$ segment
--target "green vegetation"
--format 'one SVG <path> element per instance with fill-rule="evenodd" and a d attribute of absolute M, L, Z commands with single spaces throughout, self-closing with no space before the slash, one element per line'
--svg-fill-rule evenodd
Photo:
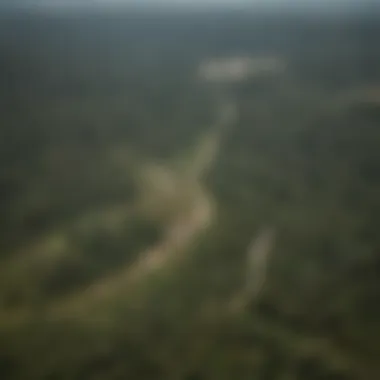
<path fill-rule="evenodd" d="M 378 380 L 380 376 L 380 233 L 380 74 L 379 23 L 375 16 L 324 18 L 316 15 L 178 14 L 61 15 L 1 14 L 0 57 L 0 175 L 0 373 L 1 379 L 159 379 L 198 380 L 293 379 Z M 209 57 L 245 54 L 258 57 L 272 52 L 286 63 L 284 73 L 252 77 L 234 85 L 213 86 L 198 79 L 198 64 Z M 177 257 L 138 281 L 132 282 L 134 264 L 147 252 L 164 251 L 168 232 L 175 221 L 181 228 L 199 199 L 210 201 L 217 212 L 207 220 L 208 226 L 176 252 Z M 230 307 L 245 287 L 247 251 L 254 235 L 268 224 L 277 234 L 263 292 L 245 308 Z M 217 131 L 219 98 L 235 102 L 240 116 L 233 126 Z M 137 179 L 154 162 L 140 186 Z M 196 178 L 204 165 L 208 170 L 202 178 Z"/>

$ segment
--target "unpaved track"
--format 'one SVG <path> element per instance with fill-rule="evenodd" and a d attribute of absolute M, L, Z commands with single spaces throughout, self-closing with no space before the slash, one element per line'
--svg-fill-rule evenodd
<path fill-rule="evenodd" d="M 49 310 L 48 316 L 52 318 L 58 318 L 74 316 L 79 317 L 87 317 L 89 311 L 96 309 L 105 302 L 111 301 L 116 298 L 127 297 L 130 293 L 134 291 L 141 281 L 147 279 L 150 274 L 154 273 L 168 265 L 171 262 L 181 259 L 183 253 L 190 245 L 195 238 L 210 225 L 212 218 L 212 211 L 211 202 L 206 196 L 202 195 L 193 209 L 190 214 L 184 216 L 179 220 L 168 228 L 161 241 L 154 246 L 140 253 L 139 257 L 134 264 L 126 266 L 117 273 L 109 277 L 102 279 L 82 292 L 59 302 Z"/>
<path fill-rule="evenodd" d="M 220 148 L 222 133 L 237 121 L 237 109 L 234 103 L 230 101 L 222 104 L 219 110 L 216 124 L 211 132 L 207 133 L 200 141 L 193 156 L 189 160 L 189 165 L 185 173 L 179 173 L 173 174 L 186 179 L 184 183 L 188 184 L 187 189 L 193 189 L 191 207 L 185 208 L 186 212 L 178 215 L 175 219 L 170 221 L 166 227 L 163 237 L 156 245 L 140 253 L 139 257 L 134 264 L 121 268 L 118 273 L 101 280 L 81 293 L 61 301 L 49 310 L 48 315 L 55 318 L 73 315 L 75 316 L 88 315 L 89 311 L 100 306 L 111 299 L 126 296 L 129 292 L 134 290 L 139 281 L 146 279 L 148 275 L 156 272 L 182 257 L 181 253 L 187 250 L 198 237 L 201 232 L 211 225 L 215 211 L 213 198 L 205 190 L 201 181 L 204 176 L 212 168 Z M 176 182 L 177 178 L 161 178 L 160 181 Z M 180 187 L 175 190 L 179 193 L 185 190 Z"/>

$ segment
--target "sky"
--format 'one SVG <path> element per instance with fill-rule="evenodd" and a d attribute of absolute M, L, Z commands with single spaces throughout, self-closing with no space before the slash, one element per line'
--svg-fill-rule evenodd
<path fill-rule="evenodd" d="M 327 7 L 331 6 L 345 8 L 357 5 L 370 4 L 368 3 L 380 4 L 380 0 L 0 0 L 0 4 L 15 4 L 32 5 L 38 7 L 55 7 L 60 8 L 82 6 L 95 6 L 108 7 L 128 5 L 138 6 L 167 7 L 227 7 L 265 6 L 290 7 Z"/>
<path fill-rule="evenodd" d="M 0 0 L 0 2 L 6 2 L 10 3 L 15 2 L 28 4 L 28 3 L 56 5 L 62 5 L 66 4 L 70 5 L 77 4 L 101 4 L 105 5 L 122 4 L 136 4 L 143 3 L 159 5 L 187 5 L 194 4 L 221 5 L 246 4 L 244 5 L 265 4 L 302 4 L 306 3 L 313 4 L 319 4 L 338 3 L 342 5 L 346 5 L 363 2 L 363 0 L 12 0 Z M 380 0 L 372 0 L 372 2 L 380 2 Z"/>

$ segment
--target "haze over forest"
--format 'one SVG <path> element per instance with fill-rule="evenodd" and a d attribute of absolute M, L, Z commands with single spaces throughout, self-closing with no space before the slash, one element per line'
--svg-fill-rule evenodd
<path fill-rule="evenodd" d="M 380 59 L 380 17 L 376 1 L 303 1 L 265 2 L 196 1 L 191 12 L 187 1 L 133 2 L 81 1 L 47 6 L 47 0 L 2 1 L 0 29 L 0 378 L 10 380 L 102 379 L 171 380 L 378 380 L 380 376 Z"/>

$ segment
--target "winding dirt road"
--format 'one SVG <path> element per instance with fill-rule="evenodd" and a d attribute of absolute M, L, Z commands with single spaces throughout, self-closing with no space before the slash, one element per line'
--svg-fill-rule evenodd
<path fill-rule="evenodd" d="M 152 171 L 152 180 L 156 182 L 158 175 L 160 184 L 167 182 L 167 186 L 160 186 L 160 190 L 165 189 L 170 189 L 172 198 L 178 197 L 181 204 L 181 194 L 186 193 L 187 197 L 184 201 L 189 202 L 191 207 L 185 207 L 183 211 L 169 221 L 162 238 L 157 244 L 140 253 L 139 257 L 134 264 L 121 268 L 118 273 L 99 281 L 84 291 L 59 302 L 49 310 L 49 317 L 62 317 L 70 315 L 79 315 L 86 314 L 111 299 L 127 296 L 128 292 L 134 290 L 140 281 L 145 280 L 150 274 L 155 273 L 174 261 L 181 259 L 182 255 L 200 235 L 204 231 L 212 224 L 215 208 L 214 198 L 203 188 L 202 180 L 205 174 L 210 171 L 215 162 L 221 143 L 222 133 L 236 122 L 238 115 L 236 105 L 232 102 L 222 102 L 218 113 L 216 125 L 204 136 L 200 140 L 195 149 L 194 154 L 189 157 L 189 164 L 184 172 L 179 173 L 162 170 Z M 189 188 L 192 192 L 189 200 Z M 162 194 L 166 202 L 168 197 Z M 160 172 L 166 174 L 160 176 Z M 172 207 L 169 203 L 166 207 Z M 159 196 L 157 202 L 161 201 Z"/>

